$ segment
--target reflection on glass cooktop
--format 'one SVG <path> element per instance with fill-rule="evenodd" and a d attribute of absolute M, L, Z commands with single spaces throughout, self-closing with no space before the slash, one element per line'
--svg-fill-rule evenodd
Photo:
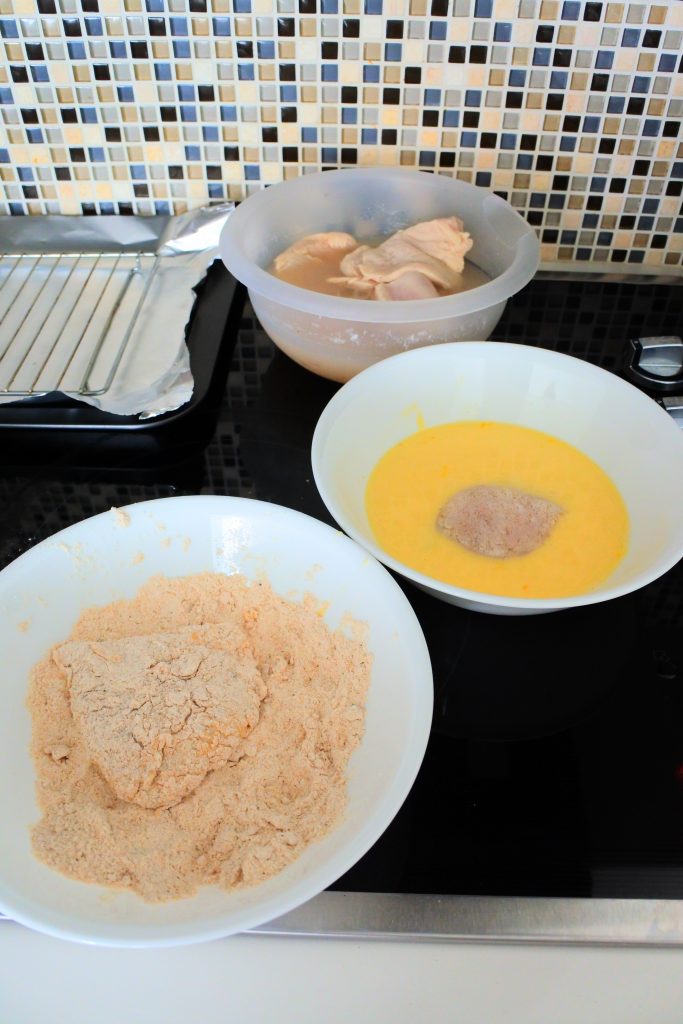
<path fill-rule="evenodd" d="M 654 585 L 619 601 L 552 615 L 516 619 L 483 615 L 448 606 L 402 582 L 425 631 L 434 666 L 436 699 L 432 735 L 423 767 L 403 809 L 375 847 L 334 887 L 345 890 L 493 895 L 588 896 L 683 899 L 683 567 L 677 567 Z M 219 380 L 203 409 L 166 438 L 86 436 L 7 436 L 5 471 L 0 477 L 0 563 L 5 564 L 30 545 L 73 522 L 116 505 L 184 493 L 230 493 L 286 504 L 330 522 L 310 475 L 309 445 L 317 417 L 337 386 L 305 372 L 276 350 L 246 307 L 237 337 L 225 337 L 233 355 L 224 389 Z M 629 338 L 646 335 L 683 335 L 683 291 L 674 284 L 539 278 L 511 301 L 494 337 L 560 349 L 620 373 Z"/>

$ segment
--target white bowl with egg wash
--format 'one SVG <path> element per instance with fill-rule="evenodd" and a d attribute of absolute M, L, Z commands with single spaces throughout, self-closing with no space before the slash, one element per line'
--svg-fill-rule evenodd
<path fill-rule="evenodd" d="M 335 530 L 303 514 L 271 504 L 233 497 L 199 496 L 155 500 L 104 513 L 70 527 L 29 550 L 0 573 L 0 640 L 3 652 L 4 713 L 0 718 L 0 910 L 23 924 L 58 937 L 107 946 L 164 946 L 208 940 L 263 925 L 316 895 L 347 871 L 379 838 L 406 798 L 422 761 L 429 733 L 433 698 L 431 666 L 423 634 L 408 601 L 386 570 L 362 548 Z M 311 594 L 330 628 L 343 628 L 350 619 L 367 624 L 367 644 L 373 659 L 364 735 L 347 766 L 348 802 L 341 822 L 321 840 L 307 847 L 296 861 L 261 885 L 229 891 L 205 886 L 190 898 L 149 904 L 133 893 L 75 881 L 40 863 L 31 852 L 30 827 L 39 819 L 33 763 L 30 755 L 31 723 L 25 700 L 32 666 L 70 633 L 80 614 L 88 607 L 131 597 L 153 575 L 186 576 L 200 572 L 242 573 L 253 579 L 266 575 L 276 593 L 296 602 Z"/>
<path fill-rule="evenodd" d="M 311 371 L 337 381 L 345 381 L 373 363 L 408 349 L 445 342 L 488 338 L 502 315 L 507 299 L 526 285 L 538 268 L 539 244 L 534 230 L 506 201 L 489 191 L 448 176 L 397 168 L 359 168 L 304 175 L 253 193 L 230 215 L 221 235 L 220 255 L 230 272 L 248 288 L 251 302 L 266 332 L 287 355 Z M 361 243 L 377 244 L 378 240 L 416 223 L 456 215 L 461 218 L 474 243 L 466 259 L 491 279 L 467 291 L 440 297 L 406 301 L 380 301 L 322 294 L 279 279 L 268 271 L 275 257 L 294 242 L 312 233 L 335 231 L 349 233 Z"/>
<path fill-rule="evenodd" d="M 683 432 L 659 405 L 619 377 L 583 361 L 548 350 L 512 344 L 471 342 L 425 348 L 396 356 L 364 371 L 338 391 L 321 415 L 314 434 L 312 452 L 314 478 L 324 503 L 342 529 L 384 564 L 439 599 L 477 611 L 510 615 L 541 613 L 601 602 L 628 594 L 660 577 L 683 557 Z M 378 545 L 369 522 L 365 502 L 367 482 L 378 461 L 388 450 L 423 427 L 432 427 L 461 420 L 497 422 L 532 428 L 574 445 L 609 475 L 625 502 L 630 522 L 627 552 L 609 577 L 595 589 L 574 596 L 534 598 L 500 596 L 459 587 L 430 577 L 395 559 Z"/>

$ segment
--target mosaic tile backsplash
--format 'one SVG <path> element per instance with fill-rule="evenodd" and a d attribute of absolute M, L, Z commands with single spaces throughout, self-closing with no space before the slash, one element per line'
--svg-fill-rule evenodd
<path fill-rule="evenodd" d="M 591 261 L 679 270 L 683 261 L 683 55 L 683 2 L 625 3 L 584 0 L 124 0 L 0 0 L 0 111 L 0 214 L 145 214 L 180 212 L 214 198 L 242 198 L 253 190 L 303 172 L 352 165 L 399 165 L 450 175 L 497 191 L 539 230 L 543 261 Z"/>

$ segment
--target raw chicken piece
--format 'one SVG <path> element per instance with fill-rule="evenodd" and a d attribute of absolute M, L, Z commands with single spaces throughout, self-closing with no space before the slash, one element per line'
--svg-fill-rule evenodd
<path fill-rule="evenodd" d="M 418 300 L 427 298 L 438 297 L 439 293 L 430 279 L 423 274 L 415 271 L 409 271 L 392 281 L 374 286 L 374 297 L 379 300 Z"/>
<path fill-rule="evenodd" d="M 298 264 L 303 264 L 312 259 L 329 260 L 332 256 L 358 249 L 358 242 L 350 235 L 343 232 L 325 232 L 306 236 L 294 243 L 276 257 L 273 265 L 276 272 L 281 273 L 290 269 Z"/>
<path fill-rule="evenodd" d="M 372 282 L 376 285 L 388 284 L 409 273 L 423 276 L 444 291 L 451 291 L 459 284 L 459 276 L 464 268 L 464 255 L 473 245 L 470 235 L 463 231 L 463 222 L 456 216 L 421 223 L 397 232 L 377 247 L 359 246 L 342 259 L 340 269 L 343 277 L 330 279 L 335 283 L 351 286 L 353 281 L 358 279 Z M 411 289 L 417 283 L 413 277 L 406 285 Z"/>
<path fill-rule="evenodd" d="M 547 540 L 563 511 L 559 506 L 550 501 L 511 487 L 479 485 L 459 491 L 448 500 L 437 516 L 437 527 L 445 536 L 477 554 L 500 558 L 529 554 Z"/>
<path fill-rule="evenodd" d="M 73 718 L 92 760 L 119 799 L 147 808 L 167 808 L 175 805 L 195 789 L 208 772 L 243 757 L 245 740 L 260 718 L 260 704 L 267 692 L 244 631 L 227 623 L 183 628 L 177 632 L 96 642 L 68 642 L 55 649 L 54 660 L 67 676 Z"/>

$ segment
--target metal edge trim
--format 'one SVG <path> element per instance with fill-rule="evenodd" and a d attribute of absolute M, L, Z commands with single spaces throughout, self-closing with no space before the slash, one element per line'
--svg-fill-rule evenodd
<path fill-rule="evenodd" d="M 250 933 L 298 937 L 455 942 L 511 942 L 515 943 L 674 946 L 683 946 L 683 901 L 574 898 L 524 898 L 332 892 L 326 891 L 303 905 L 273 921 L 253 929 Z"/>

